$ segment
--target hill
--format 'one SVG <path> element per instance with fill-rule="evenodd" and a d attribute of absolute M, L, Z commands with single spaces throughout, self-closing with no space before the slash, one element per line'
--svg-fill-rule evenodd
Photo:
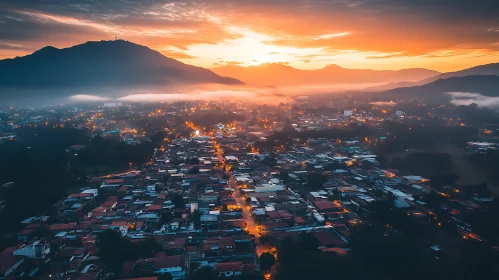
<path fill-rule="evenodd" d="M 155 85 L 169 85 L 173 83 L 189 84 L 198 83 L 242 84 L 242 82 L 235 79 L 222 77 L 207 69 L 188 65 L 176 60 L 164 56 L 160 53 L 143 46 L 122 40 L 106 41 L 90 42 L 63 49 L 59 49 L 52 47 L 46 47 L 26 56 L 10 59 L 0 60 L 0 88 L 23 89 L 41 89 L 85 87 Z"/>
<path fill-rule="evenodd" d="M 473 76 L 454 77 L 438 80 L 421 86 L 403 87 L 381 92 L 379 96 L 387 100 L 397 99 L 398 100 L 412 98 L 424 98 L 430 102 L 442 102 L 449 101 L 451 97 L 444 93 L 454 92 L 477 93 L 483 96 L 492 97 L 499 97 L 499 76 L 493 75 L 471 75 Z"/>
<path fill-rule="evenodd" d="M 247 67 L 230 65 L 210 69 L 221 76 L 230 76 L 250 84 L 282 86 L 291 85 L 318 84 L 341 84 L 364 83 L 387 83 L 405 81 L 417 81 L 431 77 L 440 74 L 439 72 L 420 68 L 397 70 L 383 70 L 351 69 L 343 68 L 337 65 L 330 65 L 321 69 L 311 70 L 305 70 L 297 69 L 287 65 L 275 63 Z"/>
<path fill-rule="evenodd" d="M 434 82 L 438 80 L 451 78 L 455 77 L 474 76 L 492 75 L 499 76 L 499 63 L 492 63 L 490 64 L 480 65 L 462 70 L 453 72 L 444 73 L 431 77 L 415 82 L 391 83 L 379 86 L 365 88 L 364 91 L 370 91 L 374 92 L 379 91 L 383 91 L 403 87 L 412 87 L 419 86 L 427 84 Z"/>

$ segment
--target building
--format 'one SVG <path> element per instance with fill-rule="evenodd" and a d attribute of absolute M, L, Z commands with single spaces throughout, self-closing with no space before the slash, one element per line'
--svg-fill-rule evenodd
<path fill-rule="evenodd" d="M 128 223 L 125 221 L 113 221 L 109 228 L 111 229 L 115 229 L 115 230 L 119 231 L 122 236 L 126 236 L 128 232 Z"/>
<path fill-rule="evenodd" d="M 346 109 L 348 110 L 344 110 L 344 115 L 345 117 L 349 117 L 353 115 L 353 110 L 352 110 Z"/>
<path fill-rule="evenodd" d="M 172 279 L 177 280 L 182 280 L 186 278 L 186 271 L 184 267 L 182 257 L 180 256 L 163 256 L 159 257 L 137 260 L 134 267 L 134 270 L 139 273 L 146 273 L 144 274 L 152 273 L 161 275 L 168 273 L 172 275 Z"/>
<path fill-rule="evenodd" d="M 47 243 L 43 243 L 38 240 L 33 243 L 28 245 L 24 245 L 20 247 L 13 252 L 13 255 L 18 256 L 23 256 L 27 258 L 34 258 L 32 259 L 45 258 L 50 252 L 50 245 Z"/>
<path fill-rule="evenodd" d="M 226 277 L 239 276 L 243 275 L 244 267 L 244 265 L 241 260 L 237 262 L 219 263 L 215 265 L 215 270 L 219 277 Z"/>

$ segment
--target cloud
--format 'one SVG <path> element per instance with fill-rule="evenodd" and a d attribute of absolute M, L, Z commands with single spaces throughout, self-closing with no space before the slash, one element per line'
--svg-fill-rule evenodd
<path fill-rule="evenodd" d="M 388 53 L 386 54 L 382 53 L 371 55 L 366 56 L 367 59 L 381 59 L 392 58 L 403 57 L 408 56 L 403 52 L 397 52 L 393 53 Z"/>
<path fill-rule="evenodd" d="M 339 32 L 341 33 L 337 33 L 321 35 L 313 39 L 330 39 L 335 38 L 342 37 L 352 34 L 349 32 Z"/>
<path fill-rule="evenodd" d="M 220 101 L 229 102 L 234 101 L 261 104 L 277 105 L 282 102 L 287 103 L 293 102 L 293 100 L 285 97 L 276 95 L 267 89 L 259 88 L 251 88 L 246 87 L 238 89 L 232 88 L 214 89 L 192 88 L 182 92 L 162 93 L 153 92 L 147 93 L 140 93 L 130 94 L 116 99 L 117 101 L 124 102 L 138 102 L 142 103 L 157 102 L 172 102 L 187 101 L 191 102 L 196 101 Z"/>
<path fill-rule="evenodd" d="M 7 50 L 31 50 L 31 48 L 25 45 L 20 44 L 4 43 L 0 42 L 0 49 Z"/>
<path fill-rule="evenodd" d="M 77 102 L 91 102 L 106 101 L 110 100 L 110 98 L 98 96 L 96 95 L 78 94 L 80 95 L 74 95 L 70 97 L 69 98 L 70 101 Z"/>
<path fill-rule="evenodd" d="M 25 54 L 46 45 L 51 45 L 61 48 L 91 40 L 111 39 L 115 31 L 122 38 L 159 50 L 165 46 L 174 46 L 183 52 L 171 54 L 184 61 L 207 67 L 219 61 L 212 56 L 224 56 L 223 60 L 251 62 L 255 57 L 266 62 L 289 61 L 292 65 L 318 68 L 336 61 L 339 51 L 355 51 L 355 56 L 338 57 L 351 65 L 364 63 L 365 67 L 388 67 L 379 61 L 394 62 L 403 65 L 421 63 L 456 69 L 477 64 L 476 56 L 472 57 L 462 56 L 467 52 L 474 52 L 482 58 L 480 62 L 492 62 L 492 57 L 499 57 L 499 48 L 497 44 L 499 6 L 495 0 L 484 0 L 477 4 L 475 0 L 358 0 L 311 1 L 295 0 L 280 1 L 254 0 L 202 1 L 196 0 L 136 0 L 91 1 L 55 0 L 38 1 L 24 0 L 0 2 L 0 42 L 24 45 L 24 50 L 0 45 L 0 52 L 12 57 Z M 296 58 L 304 53 L 315 53 L 316 57 Z M 461 61 L 443 60 L 450 57 L 456 57 Z M 252 34 L 240 30 L 250 30 Z M 240 46 L 250 46 L 245 49 Z"/>
<path fill-rule="evenodd" d="M 244 63 L 245 62 L 235 61 L 220 61 L 212 64 L 214 65 L 212 66 L 232 66 L 243 65 Z"/>
<path fill-rule="evenodd" d="M 495 109 L 499 109 L 499 97 L 491 97 L 482 95 L 478 93 L 462 92 L 449 92 L 445 94 L 451 95 L 451 103 L 457 106 L 468 106 L 472 104 L 477 104 L 478 107 L 485 107 Z"/>

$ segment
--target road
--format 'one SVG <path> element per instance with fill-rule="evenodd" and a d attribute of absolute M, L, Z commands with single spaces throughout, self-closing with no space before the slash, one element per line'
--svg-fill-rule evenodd
<path fill-rule="evenodd" d="M 246 224 L 246 228 L 249 234 L 251 234 L 255 237 L 256 251 L 259 257 L 263 252 L 268 251 L 264 247 L 260 242 L 258 237 L 259 235 L 257 228 L 258 226 L 257 224 L 251 216 L 251 208 L 244 207 L 246 206 L 245 198 L 240 193 L 234 178 L 230 174 L 229 185 L 234 189 L 233 193 L 233 197 L 236 201 L 242 208 L 242 216 Z"/>
<path fill-rule="evenodd" d="M 259 257 L 262 253 L 268 250 L 260 242 L 258 237 L 259 235 L 257 228 L 258 226 L 257 224 L 251 216 L 251 209 L 246 207 L 246 203 L 245 199 L 241 194 L 237 185 L 236 181 L 233 176 L 231 172 L 226 172 L 226 174 L 230 176 L 228 181 L 229 185 L 233 190 L 233 194 L 232 192 L 233 197 L 237 203 L 241 206 L 242 210 L 242 217 L 246 224 L 246 230 L 255 237 L 256 252 Z M 216 149 L 218 158 L 222 164 L 224 161 L 221 148 L 217 144 Z"/>

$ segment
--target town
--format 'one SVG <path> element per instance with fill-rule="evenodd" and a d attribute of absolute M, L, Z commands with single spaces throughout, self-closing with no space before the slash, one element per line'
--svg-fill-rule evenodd
<path fill-rule="evenodd" d="M 1 146 L 13 153 L 5 162 L 2 171 L 34 164 L 40 169 L 47 168 L 47 178 L 40 172 L 32 179 L 47 184 L 23 190 L 25 174 L 5 173 L 2 177 L 0 196 L 3 241 L 0 256 L 0 279 L 211 279 L 232 277 L 239 279 L 298 279 L 311 275 L 317 279 L 347 273 L 354 279 L 371 275 L 391 277 L 422 264 L 459 277 L 462 262 L 470 264 L 466 272 L 478 277 L 498 270 L 490 263 L 497 259 L 499 242 L 497 232 L 497 207 L 494 171 L 482 163 L 491 162 L 498 145 L 499 129 L 476 120 L 478 115 L 469 113 L 473 108 L 425 105 L 421 100 L 410 103 L 363 103 L 353 98 L 338 97 L 334 102 L 303 97 L 290 104 L 262 105 L 231 101 L 221 102 L 109 103 L 80 107 L 47 107 L 42 110 L 11 108 L 1 113 Z M 50 190 L 50 184 L 57 185 L 57 171 L 78 173 L 74 180 L 62 182 L 57 194 Z M 471 176 L 454 169 L 459 164 L 484 175 L 476 182 L 462 181 Z M 36 145 L 58 145 L 53 156 L 40 155 Z M 411 250 L 410 261 L 398 260 L 397 250 Z M 455 162 L 457 153 L 468 156 L 461 164 Z M 478 254 L 490 256 L 490 260 L 477 259 Z M 22 150 L 22 155 L 14 154 L 14 146 Z M 45 194 L 51 199 L 40 201 Z"/>

